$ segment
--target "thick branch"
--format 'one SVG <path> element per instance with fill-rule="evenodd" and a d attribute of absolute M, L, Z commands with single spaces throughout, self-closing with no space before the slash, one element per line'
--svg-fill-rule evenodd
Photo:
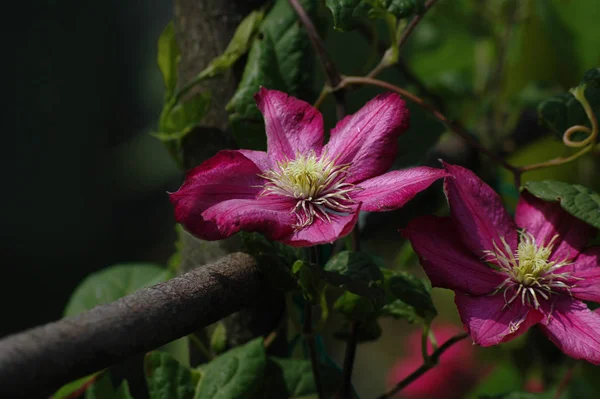
<path fill-rule="evenodd" d="M 203 266 L 166 282 L 144 289 L 108 304 L 97 307 L 80 315 L 44 325 L 0 340 L 0 397 L 34 397 L 47 396 L 65 383 L 118 363 L 131 356 L 151 350 L 217 321 L 245 306 L 251 305 L 258 294 L 266 289 L 253 257 L 242 253 L 233 253 L 214 263 Z"/>

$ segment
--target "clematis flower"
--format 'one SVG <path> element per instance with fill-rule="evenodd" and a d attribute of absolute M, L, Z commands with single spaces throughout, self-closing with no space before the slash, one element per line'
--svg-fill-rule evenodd
<path fill-rule="evenodd" d="M 397 395 L 407 399 L 461 399 L 491 370 L 487 367 L 482 367 L 481 362 L 477 360 L 476 347 L 464 340 L 453 345 L 440 356 L 438 364 L 405 388 Z M 393 387 L 413 372 L 423 364 L 423 359 L 421 351 L 421 331 L 417 330 L 410 334 L 406 342 L 406 356 L 398 360 L 388 374 L 388 386 Z M 444 342 L 461 332 L 460 327 L 448 324 L 444 324 L 434 328 L 436 338 L 439 343 Z M 432 355 L 433 349 L 429 342 L 428 347 L 428 353 Z"/>
<path fill-rule="evenodd" d="M 255 96 L 258 107 L 264 116 L 267 138 L 267 152 L 244 150 L 230 150 L 222 151 L 187 173 L 185 183 L 170 198 L 175 207 L 176 220 L 194 235 L 207 240 L 223 239 L 241 230 L 260 232 L 269 238 L 294 246 L 307 246 L 331 242 L 349 233 L 357 221 L 359 210 L 372 211 L 387 211 L 400 207 L 436 180 L 447 175 L 442 169 L 423 167 L 385 173 L 392 165 L 397 153 L 397 139 L 408 127 L 408 109 L 397 94 L 384 94 L 373 99 L 355 114 L 344 117 L 331 132 L 329 142 L 324 145 L 323 119 L 320 113 L 309 104 L 281 92 L 262 88 Z"/>
<path fill-rule="evenodd" d="M 600 314 L 591 311 L 583 301 L 600 302 L 600 246 L 585 248 L 586 243 L 596 233 L 595 229 L 564 211 L 559 204 L 542 201 L 525 192 L 521 194 L 514 221 L 503 207 L 499 196 L 472 172 L 462 167 L 444 164 L 450 176 L 445 179 L 444 188 L 449 203 L 451 217 L 421 217 L 410 222 L 403 234 L 409 239 L 433 285 L 455 290 L 455 302 L 466 329 L 476 344 L 488 346 L 511 340 L 536 325 L 567 355 L 600 365 Z"/>

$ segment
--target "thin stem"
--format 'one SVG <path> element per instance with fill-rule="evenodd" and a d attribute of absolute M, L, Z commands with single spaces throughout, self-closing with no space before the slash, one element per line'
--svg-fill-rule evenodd
<path fill-rule="evenodd" d="M 448 118 L 433 106 L 427 103 L 421 98 L 406 90 L 384 81 L 366 77 L 347 76 L 343 78 L 340 86 L 343 87 L 354 84 L 372 85 L 381 87 L 393 91 L 402 95 L 406 98 L 420 106 L 441 122 L 450 130 L 459 136 L 474 148 L 485 154 L 489 158 L 514 174 L 520 172 L 520 169 L 510 164 L 501 157 L 495 154 L 483 146 L 472 136 L 471 136 L 459 122 L 453 121 Z"/>
<path fill-rule="evenodd" d="M 328 82 L 331 87 L 337 87 L 341 81 L 341 76 L 332 60 L 327 52 L 324 44 L 310 18 L 298 0 L 288 0 L 290 4 L 297 14 L 300 21 L 303 25 L 306 31 L 325 72 Z M 338 119 L 342 119 L 345 115 L 345 95 L 344 91 L 337 91 L 333 93 L 336 100 L 336 112 Z"/>
<path fill-rule="evenodd" d="M 519 168 L 522 173 L 538 169 L 541 169 L 549 167 L 561 165 L 575 160 L 591 150 L 592 150 L 593 146 L 589 145 L 576 153 L 570 156 L 565 158 L 561 157 L 557 158 L 551 160 L 529 165 L 523 166 Z"/>
<path fill-rule="evenodd" d="M 313 376 L 319 399 L 325 399 L 322 383 L 321 381 L 315 340 L 312 329 L 312 304 L 306 301 L 304 309 L 304 319 L 303 334 L 307 344 L 311 363 Z"/>
<path fill-rule="evenodd" d="M 468 337 L 468 335 L 464 333 L 453 337 L 448 340 L 435 351 L 430 357 L 430 364 L 425 363 L 408 376 L 401 381 L 391 390 L 378 397 L 377 399 L 387 399 L 391 398 L 407 386 L 419 378 L 438 363 L 438 361 L 441 355 L 454 344 Z"/>
<path fill-rule="evenodd" d="M 209 350 L 202 340 L 193 333 L 188 335 L 188 336 L 190 340 L 194 345 L 202 354 L 207 360 L 210 360 L 214 358 L 214 357 Z"/>
<path fill-rule="evenodd" d="M 398 42 L 398 51 L 405 45 L 413 31 L 423 18 L 426 13 L 438 0 L 430 0 L 425 3 L 425 7 L 424 12 L 420 14 L 415 16 L 407 26 Z"/>
<path fill-rule="evenodd" d="M 572 378 L 574 373 L 575 368 L 577 364 L 577 363 L 573 362 L 575 363 L 571 364 L 563 377 L 555 393 L 554 398 L 555 399 L 560 399 L 565 390 L 567 389 Z"/>
<path fill-rule="evenodd" d="M 350 398 L 352 385 L 351 381 L 356 354 L 358 335 L 360 326 L 358 321 L 353 321 L 350 325 L 350 332 L 346 347 L 343 368 L 343 376 L 342 385 L 336 397 L 339 399 L 346 399 Z"/>

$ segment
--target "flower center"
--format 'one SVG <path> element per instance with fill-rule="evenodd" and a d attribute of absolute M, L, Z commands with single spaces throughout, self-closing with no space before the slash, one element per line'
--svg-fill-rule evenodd
<path fill-rule="evenodd" d="M 562 261 L 549 261 L 553 248 L 558 235 L 554 236 L 547 245 L 538 244 L 532 235 L 524 231 L 520 235 L 520 239 L 516 253 L 512 252 L 507 242 L 502 238 L 503 249 L 494 242 L 494 251 L 486 251 L 484 259 L 488 261 L 493 260 L 499 265 L 500 271 L 506 275 L 506 278 L 494 292 L 503 291 L 507 307 L 515 300 L 520 297 L 523 305 L 528 304 L 536 309 L 540 307 L 539 297 L 548 300 L 551 294 L 556 293 L 556 289 L 563 289 L 570 292 L 571 286 L 566 283 L 574 278 L 568 273 L 555 273 L 558 269 L 570 263 L 566 259 Z"/>
<path fill-rule="evenodd" d="M 296 214 L 297 221 L 294 227 L 298 229 L 308 226 L 316 219 L 331 221 L 329 213 L 333 212 L 342 213 L 350 212 L 356 202 L 350 198 L 350 193 L 361 188 L 345 182 L 350 164 L 338 165 L 324 153 L 319 158 L 313 150 L 307 154 L 296 154 L 296 159 L 279 161 L 272 170 L 266 172 L 259 176 L 267 180 L 260 195 L 279 195 L 295 199 L 296 203 L 291 212 Z"/>

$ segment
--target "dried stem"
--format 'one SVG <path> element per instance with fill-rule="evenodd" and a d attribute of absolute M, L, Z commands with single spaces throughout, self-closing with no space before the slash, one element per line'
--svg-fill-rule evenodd
<path fill-rule="evenodd" d="M 429 357 L 430 361 L 429 363 L 425 363 L 408 376 L 398 383 L 393 389 L 378 397 L 377 399 L 387 399 L 391 398 L 407 386 L 419 378 L 436 365 L 441 355 L 454 344 L 468 337 L 468 335 L 464 333 L 453 337 L 448 340 L 442 345 Z"/>

